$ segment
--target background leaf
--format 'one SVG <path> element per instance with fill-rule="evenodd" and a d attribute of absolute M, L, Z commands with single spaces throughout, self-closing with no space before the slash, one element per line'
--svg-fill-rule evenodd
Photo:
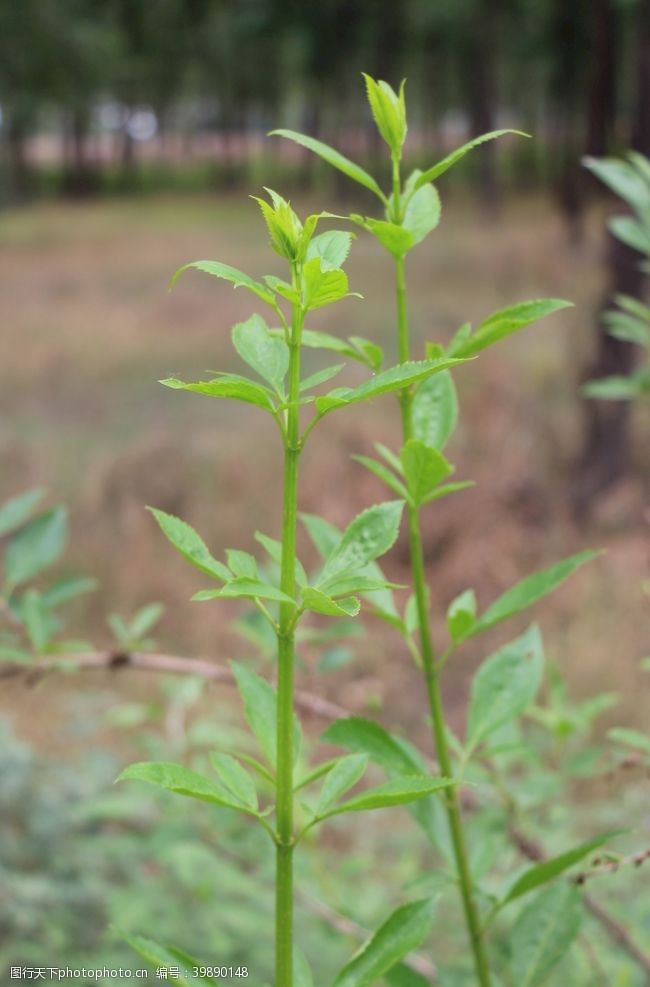
<path fill-rule="evenodd" d="M 10 585 L 17 586 L 30 580 L 44 569 L 56 562 L 62 553 L 68 537 L 68 519 L 67 510 L 63 507 L 55 507 L 39 515 L 11 536 L 5 552 L 5 576 Z"/>
<path fill-rule="evenodd" d="M 561 882 L 541 892 L 520 914 L 511 933 L 511 978 L 518 987 L 535 987 L 543 982 L 552 970 L 567 952 L 577 936 L 582 918 L 582 906 L 579 894 L 575 886 L 567 882 Z"/>

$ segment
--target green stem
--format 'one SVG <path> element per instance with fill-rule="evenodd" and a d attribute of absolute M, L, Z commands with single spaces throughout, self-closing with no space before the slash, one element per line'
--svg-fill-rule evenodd
<path fill-rule="evenodd" d="M 293 792 L 293 754 L 295 631 L 295 607 L 288 603 L 280 606 L 278 638 L 278 686 L 276 815 L 277 819 L 276 848 L 276 987 L 293 987 L 293 851 L 294 847 Z M 291 325 L 289 379 L 284 468 L 284 496 L 282 538 L 281 590 L 291 597 L 295 597 L 295 575 L 298 463 L 301 449 L 299 412 L 300 354 L 303 314 L 300 306 L 294 306 Z M 294 270 L 294 286 L 298 281 L 298 272 Z"/>
<path fill-rule="evenodd" d="M 452 764 L 447 740 L 445 718 L 429 618 L 428 597 L 420 523 L 420 510 L 410 504 L 407 509 L 410 553 L 413 584 L 417 608 L 421 654 L 431 718 L 433 736 L 441 775 L 452 778 Z M 483 987 L 490 987 L 490 974 L 481 931 L 479 917 L 475 902 L 458 796 L 455 788 L 445 789 L 445 803 L 455 860 L 463 909 L 470 940 L 478 983 Z M 396 259 L 396 281 L 399 359 L 403 363 L 409 359 L 410 348 L 405 279 L 404 259 Z M 407 388 L 400 395 L 403 441 L 407 442 L 412 436 L 412 391 Z"/>

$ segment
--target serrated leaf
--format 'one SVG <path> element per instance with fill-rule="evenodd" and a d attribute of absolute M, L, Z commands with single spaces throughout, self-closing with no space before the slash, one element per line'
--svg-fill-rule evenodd
<path fill-rule="evenodd" d="M 259 407 L 271 413 L 275 412 L 271 394 L 265 387 L 238 375 L 230 374 L 222 374 L 208 381 L 186 382 L 176 378 L 166 378 L 158 382 L 172 389 L 179 389 L 215 398 L 236 400 Z"/>
<path fill-rule="evenodd" d="M 348 282 L 347 275 L 340 269 L 330 270 L 322 270 L 320 258 L 316 257 L 303 264 L 303 303 L 305 310 L 314 310 L 332 303 L 346 296 L 348 292 Z"/>
<path fill-rule="evenodd" d="M 289 350 L 284 340 L 273 336 L 261 315 L 254 314 L 246 321 L 235 325 L 232 331 L 233 343 L 240 357 L 278 392 L 282 394 L 284 381 L 289 365 Z"/>
<path fill-rule="evenodd" d="M 574 886 L 566 882 L 561 882 L 541 892 L 520 914 L 511 932 L 511 956 L 510 975 L 517 987 L 534 987 L 543 982 L 552 969 L 565 955 L 578 934 L 582 917 L 582 906 L 579 893 Z"/>
<path fill-rule="evenodd" d="M 3 537 L 18 528 L 26 522 L 45 493 L 44 488 L 34 488 L 8 500 L 0 506 L 0 537 Z"/>
<path fill-rule="evenodd" d="M 226 549 L 226 556 L 229 569 L 234 576 L 257 579 L 258 575 L 257 560 L 249 553 L 241 550 L 233 549 Z"/>
<path fill-rule="evenodd" d="M 221 785 L 179 764 L 168 762 L 142 762 L 128 765 L 115 781 L 130 780 L 137 780 L 146 782 L 174 793 L 224 807 L 250 812 Z"/>
<path fill-rule="evenodd" d="M 441 212 L 440 198 L 436 189 L 429 183 L 418 188 L 408 200 L 402 223 L 403 227 L 411 234 L 413 245 L 419 244 L 439 223 Z"/>
<path fill-rule="evenodd" d="M 455 430 L 458 418 L 458 403 L 455 386 L 451 375 L 447 370 L 428 378 L 418 385 L 413 398 L 412 407 L 412 423 L 414 437 L 432 447 L 442 451 Z"/>
<path fill-rule="evenodd" d="M 397 777 L 379 786 L 369 789 L 347 801 L 336 806 L 325 813 L 321 818 L 328 818 L 345 813 L 366 811 L 407 804 L 425 797 L 456 784 L 455 779 L 411 775 L 402 777 Z"/>
<path fill-rule="evenodd" d="M 371 399 L 383 394 L 401 390 L 417 382 L 454 366 L 459 361 L 446 359 L 406 362 L 379 373 L 355 388 L 341 388 L 316 399 L 316 408 L 321 415 L 333 409 Z"/>
<path fill-rule="evenodd" d="M 350 251 L 352 236 L 350 232 L 337 231 L 333 230 L 321 234 L 312 238 L 307 249 L 306 259 L 319 258 L 321 269 L 325 271 L 331 271 L 342 267 L 346 260 Z"/>
<path fill-rule="evenodd" d="M 264 679 L 238 662 L 230 662 L 243 704 L 246 720 L 251 730 L 256 737 L 269 765 L 274 769 L 277 761 L 277 694 L 275 689 Z M 294 717 L 294 761 L 298 757 L 300 746 L 300 728 L 297 718 Z"/>
<path fill-rule="evenodd" d="M 295 601 L 280 589 L 263 581 L 246 577 L 239 577 L 232 580 L 219 589 L 199 591 L 191 599 L 195 601 L 206 601 L 218 598 L 239 598 L 264 599 L 282 603 L 292 603 L 295 607 Z"/>
<path fill-rule="evenodd" d="M 368 754 L 351 754 L 337 760 L 325 777 L 315 809 L 315 815 L 320 816 L 347 791 L 355 785 L 362 777 L 366 769 L 368 761 Z"/>
<path fill-rule="evenodd" d="M 474 333 L 454 337 L 447 350 L 449 356 L 467 358 L 549 315 L 572 306 L 572 303 L 559 299 L 543 299 L 519 303 L 494 313 L 478 326 Z"/>
<path fill-rule="evenodd" d="M 235 758 L 227 754 L 214 752 L 209 755 L 211 763 L 221 782 L 235 797 L 238 801 L 254 811 L 258 811 L 258 800 L 256 788 L 249 774 Z"/>
<path fill-rule="evenodd" d="M 370 987 L 408 954 L 422 944 L 428 935 L 433 923 L 434 903 L 430 898 L 407 904 L 395 910 L 390 916 L 342 969 L 334 982 L 333 987 Z"/>
<path fill-rule="evenodd" d="M 393 257 L 402 258 L 417 242 L 411 231 L 403 226 L 387 221 L 362 216 L 358 214 L 351 214 L 350 219 L 375 237 L 384 248 L 390 252 Z"/>
<path fill-rule="evenodd" d="M 359 569 L 388 551 L 397 538 L 404 505 L 402 501 L 389 501 L 367 509 L 357 516 L 346 529 L 340 541 L 329 555 L 318 580 L 318 587 L 338 575 Z"/>
<path fill-rule="evenodd" d="M 475 593 L 472 589 L 467 589 L 457 596 L 451 603 L 447 611 L 447 625 L 451 639 L 455 642 L 460 641 L 471 629 L 476 619 L 477 605 Z"/>
<path fill-rule="evenodd" d="M 407 499 L 408 495 L 408 491 L 402 481 L 398 478 L 385 466 L 380 462 L 369 457 L 361 455 L 353 455 L 352 458 L 358 462 L 380 479 L 401 498 Z"/>
<path fill-rule="evenodd" d="M 381 727 L 378 723 L 361 717 L 350 717 L 337 720 L 324 731 L 321 738 L 324 742 L 344 747 L 357 753 L 367 753 L 373 762 L 377 764 L 390 774 L 405 775 L 423 773 L 424 762 L 414 758 L 408 749 L 398 740 Z"/>
<path fill-rule="evenodd" d="M 236 288 L 243 286 L 269 305 L 274 306 L 274 297 L 263 285 L 255 281 L 248 275 L 229 265 L 214 261 L 202 260 L 184 265 L 178 269 L 173 276 L 170 284 L 170 288 L 174 286 L 181 274 L 190 269 L 198 270 L 229 282 Z"/>
<path fill-rule="evenodd" d="M 381 136 L 388 145 L 394 157 L 400 157 L 407 130 L 403 81 L 397 94 L 389 84 L 382 80 L 375 80 L 366 73 L 362 73 L 366 84 L 367 96 L 373 118 Z"/>
<path fill-rule="evenodd" d="M 503 129 L 481 135 L 458 148 L 436 164 L 422 172 L 415 183 L 415 188 L 418 189 L 424 185 L 434 181 L 461 159 L 470 151 L 481 144 L 507 134 L 529 137 L 530 135 L 517 130 Z"/>
<path fill-rule="evenodd" d="M 68 519 L 67 510 L 62 507 L 55 507 L 40 514 L 11 536 L 6 548 L 4 564 L 6 578 L 10 586 L 17 586 L 30 580 L 44 569 L 56 562 L 64 550 L 68 535 Z"/>
<path fill-rule="evenodd" d="M 538 629 L 534 624 L 521 637 L 510 643 L 489 657 L 482 663 L 472 681 L 467 729 L 467 749 L 473 749 L 495 730 L 522 713 L 534 700 L 542 681 L 544 658 L 542 640 Z"/>
<path fill-rule="evenodd" d="M 270 132 L 270 136 L 281 136 L 294 142 L 312 151 L 332 166 L 345 174 L 350 178 L 371 191 L 385 202 L 385 198 L 375 179 L 359 166 L 326 144 L 309 136 L 287 129 L 277 129 Z"/>
<path fill-rule="evenodd" d="M 178 518 L 159 509 L 148 507 L 164 534 L 171 543 L 184 558 L 201 571 L 220 581 L 230 581 L 231 573 L 225 565 L 214 558 L 200 536 L 190 525 Z"/>
<path fill-rule="evenodd" d="M 302 380 L 299 389 L 301 393 L 311 389 L 331 379 L 339 373 L 344 368 L 345 364 L 337 364 L 323 369 L 312 374 Z"/>
<path fill-rule="evenodd" d="M 433 447 L 426 445 L 418 439 L 409 439 L 401 451 L 400 455 L 401 461 L 410 499 L 415 506 L 421 506 L 442 481 L 453 472 L 453 468 L 441 453 Z"/>
<path fill-rule="evenodd" d="M 531 606 L 558 587 L 562 582 L 583 565 L 600 554 L 600 551 L 586 550 L 553 565 L 544 570 L 526 577 L 508 590 L 492 604 L 488 608 L 475 623 L 465 637 L 472 637 Z"/>
<path fill-rule="evenodd" d="M 602 846 L 622 831 L 618 830 L 604 833 L 569 850 L 555 857 L 536 864 L 529 868 L 515 880 L 503 897 L 500 903 L 501 907 L 549 882 Z"/>
<path fill-rule="evenodd" d="M 317 588 L 307 586 L 302 588 L 302 600 L 304 609 L 329 616 L 342 617 L 356 616 L 359 612 L 360 608 L 359 601 L 353 598 L 341 599 L 336 601 Z"/>
<path fill-rule="evenodd" d="M 188 972 L 195 967 L 200 969 L 204 965 L 179 949 L 162 945 L 148 938 L 121 933 L 122 937 L 132 949 L 146 961 L 158 969 L 173 971 L 172 975 L 175 982 L 181 987 L 192 987 L 198 983 L 211 987 L 221 982 L 206 975 L 193 976 Z"/>

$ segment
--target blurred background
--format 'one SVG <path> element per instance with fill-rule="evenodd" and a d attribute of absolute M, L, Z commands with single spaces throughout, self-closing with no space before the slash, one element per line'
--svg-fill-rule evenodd
<path fill-rule="evenodd" d="M 150 504 L 184 517 L 200 531 L 219 558 L 226 546 L 254 550 L 253 530 L 279 535 L 280 478 L 274 430 L 242 407 L 169 392 L 155 382 L 165 376 L 239 369 L 229 339 L 230 326 L 253 311 L 248 297 L 199 274 L 188 274 L 169 295 L 168 278 L 182 263 L 204 257 L 225 261 L 258 276 L 282 272 L 250 194 L 272 185 L 301 211 L 373 209 L 360 190 L 297 147 L 265 135 L 272 127 L 293 127 L 332 143 L 385 180 L 385 160 L 365 100 L 361 70 L 396 84 L 406 76 L 409 113 L 408 165 L 428 165 L 472 136 L 504 126 L 525 130 L 534 139 L 508 137 L 481 147 L 441 180 L 441 227 L 409 259 L 412 324 L 419 353 L 429 339 L 444 342 L 459 325 L 523 299 L 558 295 L 576 305 L 488 352 L 457 375 L 463 418 L 450 453 L 460 479 L 476 479 L 477 486 L 427 511 L 425 535 L 433 608 L 440 614 L 455 595 L 471 584 L 483 605 L 524 574 L 587 546 L 608 552 L 538 609 L 548 652 L 578 702 L 596 691 L 609 695 L 595 734 L 615 722 L 641 727 L 647 719 L 647 673 L 640 668 L 647 646 L 649 439 L 648 403 L 587 401 L 579 390 L 586 379 L 630 372 L 639 349 L 604 333 L 600 315 L 618 290 L 643 297 L 639 255 L 606 234 L 606 216 L 623 211 L 581 164 L 582 156 L 650 150 L 650 0 L 372 0 L 295 0 L 64 0 L 3 2 L 0 7 L 0 500 L 37 485 L 70 508 L 71 540 L 62 570 L 96 578 L 100 589 L 72 604 L 74 634 L 104 648 L 114 644 L 107 614 L 130 616 L 152 600 L 165 606 L 154 636 L 163 651 L 220 659 L 250 657 L 254 642 L 228 623 L 242 608 L 188 603 L 202 582 L 165 543 L 143 506 Z M 121 957 L 125 949 L 105 939 L 110 920 L 143 932 L 154 920 L 173 937 L 179 925 L 178 881 L 190 904 L 209 900 L 215 881 L 242 893 L 241 913 L 233 907 L 216 953 L 236 957 L 242 939 L 252 943 L 259 922 L 235 862 L 264 854 L 233 828 L 230 856 L 214 876 L 188 836 L 185 806 L 161 817 L 136 794 L 127 806 L 106 786 L 136 748 L 186 750 L 194 728 L 205 743 L 239 736 L 237 705 L 227 687 L 205 694 L 194 680 L 159 684 L 144 674 L 92 674 L 3 685 L 5 796 L 12 804 L 5 840 L 9 896 L 0 898 L 0 960 Z M 300 683 L 427 742 L 418 671 L 403 660 L 399 638 L 369 625 L 368 635 L 326 660 L 306 647 Z M 327 420 L 304 460 L 302 507 L 342 526 L 361 508 L 386 496 L 377 481 L 349 459 L 379 441 L 398 447 L 395 407 L 387 400 Z M 377 339 L 394 356 L 391 271 L 375 242 L 360 236 L 349 260 L 350 287 L 364 295 L 318 314 L 313 327 Z M 336 894 L 354 879 L 359 887 L 359 911 L 371 915 L 378 889 L 359 880 L 375 848 L 400 835 L 380 827 L 359 841 L 346 829 Z M 447 679 L 447 699 L 459 730 L 471 673 L 482 653 L 469 647 Z M 387 868 L 405 881 L 418 873 L 418 849 L 403 840 Z M 397 583 L 407 581 L 407 545 L 400 542 L 386 568 Z M 328 871 L 314 850 L 309 878 L 322 890 Z M 200 946 L 208 928 L 185 931 Z M 260 964 L 267 962 L 269 943 L 260 942 Z"/>

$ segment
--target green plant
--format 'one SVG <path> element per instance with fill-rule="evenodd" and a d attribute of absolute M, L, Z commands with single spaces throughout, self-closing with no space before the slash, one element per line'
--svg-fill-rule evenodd
<path fill-rule="evenodd" d="M 585 158 L 584 163 L 597 177 L 632 208 L 634 215 L 615 216 L 608 221 L 609 230 L 618 239 L 645 257 L 642 267 L 646 274 L 650 269 L 650 161 L 640 153 L 629 152 L 626 160 Z M 626 400 L 647 397 L 650 393 L 650 308 L 632 295 L 618 294 L 614 299 L 617 307 L 606 312 L 602 318 L 609 334 L 615 338 L 638 345 L 645 353 L 645 363 L 628 376 L 613 376 L 588 382 L 583 388 L 583 393 L 589 397 L 608 400 Z"/>
<path fill-rule="evenodd" d="M 330 213 L 311 215 L 302 223 L 287 201 L 270 189 L 269 200 L 257 199 L 275 252 L 288 264 L 288 281 L 269 274 L 259 281 L 223 263 L 199 260 L 181 269 L 194 268 L 249 291 L 270 310 L 278 326 L 269 326 L 259 313 L 233 328 L 233 343 L 240 357 L 264 382 L 234 374 L 221 374 L 208 380 L 187 383 L 173 377 L 162 382 L 167 386 L 212 397 L 238 400 L 264 410 L 278 429 L 283 451 L 284 498 L 280 542 L 258 532 L 255 537 L 271 560 L 270 568 L 245 551 L 228 549 L 225 562 L 215 559 L 197 533 L 182 520 L 153 508 L 155 519 L 176 550 L 218 585 L 194 595 L 197 600 L 232 598 L 251 600 L 276 637 L 277 690 L 243 664 L 234 667 L 246 718 L 261 747 L 263 763 L 247 755 L 214 754 L 211 762 L 218 781 L 169 762 L 134 764 L 120 777 L 147 781 L 170 791 L 239 811 L 258 822 L 276 846 L 276 982 L 283 987 L 307 983 L 306 962 L 293 948 L 293 859 L 296 846 L 314 826 L 334 816 L 412 802 L 453 785 L 453 780 L 412 771 L 346 799 L 345 795 L 363 777 L 369 757 L 353 753 L 301 771 L 295 769 L 300 750 L 300 727 L 294 709 L 295 638 L 298 624 L 307 613 L 345 619 L 358 615 L 361 596 L 381 597 L 391 607 L 391 588 L 375 561 L 395 543 L 404 505 L 401 499 L 373 506 L 356 517 L 341 536 L 320 518 L 304 516 L 304 524 L 324 559 L 320 571 L 310 578 L 297 558 L 298 472 L 301 453 L 316 424 L 333 411 L 426 380 L 458 363 L 459 359 L 434 357 L 418 362 L 406 361 L 377 373 L 356 387 L 339 387 L 321 396 L 311 393 L 342 370 L 342 362 L 301 378 L 302 347 L 330 350 L 378 371 L 383 357 L 379 346 L 355 336 L 346 342 L 305 326 L 310 312 L 348 297 L 348 280 L 342 268 L 350 248 L 352 234 L 336 230 L 316 235 L 317 224 Z M 398 909 L 370 942 L 362 962 L 378 977 L 425 937 L 433 917 L 429 900 Z M 321 781 L 319 794 L 311 805 L 297 805 L 296 792 Z M 362 983 L 357 959 L 338 978 L 337 985 Z M 301 419 L 302 409 L 314 411 L 306 426 Z"/>
<path fill-rule="evenodd" d="M 61 505 L 38 511 L 39 506 L 45 495 L 44 489 L 36 488 L 17 495 L 0 506 L 0 537 L 4 542 L 4 574 L 0 589 L 0 661 L 28 664 L 40 655 L 75 652 L 89 648 L 88 642 L 67 638 L 62 635 L 66 623 L 60 609 L 79 596 L 96 588 L 96 582 L 90 578 L 75 576 L 64 576 L 47 583 L 43 573 L 59 561 L 65 549 L 68 536 L 68 517 L 66 508 Z"/>
<path fill-rule="evenodd" d="M 447 615 L 448 644 L 439 654 L 434 648 L 419 515 L 423 506 L 468 484 L 444 484 L 454 470 L 442 452 L 457 422 L 457 397 L 449 371 L 423 383 L 406 382 L 399 392 L 403 445 L 398 455 L 378 445 L 379 460 L 363 458 L 361 462 L 406 500 L 413 585 L 413 595 L 402 618 L 378 613 L 401 632 L 424 674 L 440 778 L 462 778 L 472 759 L 494 741 L 495 734 L 533 701 L 542 679 L 543 655 L 540 634 L 534 626 L 522 637 L 487 659 L 474 678 L 464 745 L 452 735 L 446 722 L 439 681 L 441 672 L 461 644 L 533 605 L 595 554 L 585 551 L 519 582 L 478 616 L 474 592 L 470 588 L 450 603 Z M 401 161 L 407 130 L 404 83 L 396 93 L 388 84 L 365 76 L 372 117 L 390 153 L 393 187 L 385 194 L 370 174 L 332 148 L 308 136 L 285 130 L 273 131 L 309 149 L 375 195 L 383 207 L 382 219 L 353 214 L 349 218 L 376 238 L 394 260 L 397 318 L 397 347 L 401 363 L 411 360 L 405 272 L 405 256 L 438 226 L 442 206 L 433 183 L 477 145 L 513 131 L 497 131 L 474 139 L 425 171 L 415 170 L 402 182 Z M 579 857 L 561 857 L 542 872 L 533 872 L 520 884 L 515 883 L 484 917 L 480 914 L 463 826 L 457 786 L 451 786 L 444 792 L 454 867 L 479 984 L 489 987 L 491 975 L 486 943 L 486 927 L 503 906 L 538 887 L 593 848 L 586 845 L 576 851 Z M 457 331 L 446 348 L 437 343 L 427 345 L 426 358 L 469 359 L 500 340 L 567 306 L 564 300 L 548 299 L 524 302 L 492 314 L 474 331 L 468 322 Z M 523 919 L 519 939 L 529 942 L 529 927 L 565 916 L 565 931 L 575 927 L 576 895 L 560 889 L 555 897 L 540 896 Z M 522 983 L 538 982 L 547 971 L 544 960 L 533 951 L 538 965 Z M 335 727 L 329 737 L 360 746 L 354 732 Z M 516 948 L 512 970 L 519 970 Z M 452 751 L 456 756 L 458 771 L 453 768 Z"/>

